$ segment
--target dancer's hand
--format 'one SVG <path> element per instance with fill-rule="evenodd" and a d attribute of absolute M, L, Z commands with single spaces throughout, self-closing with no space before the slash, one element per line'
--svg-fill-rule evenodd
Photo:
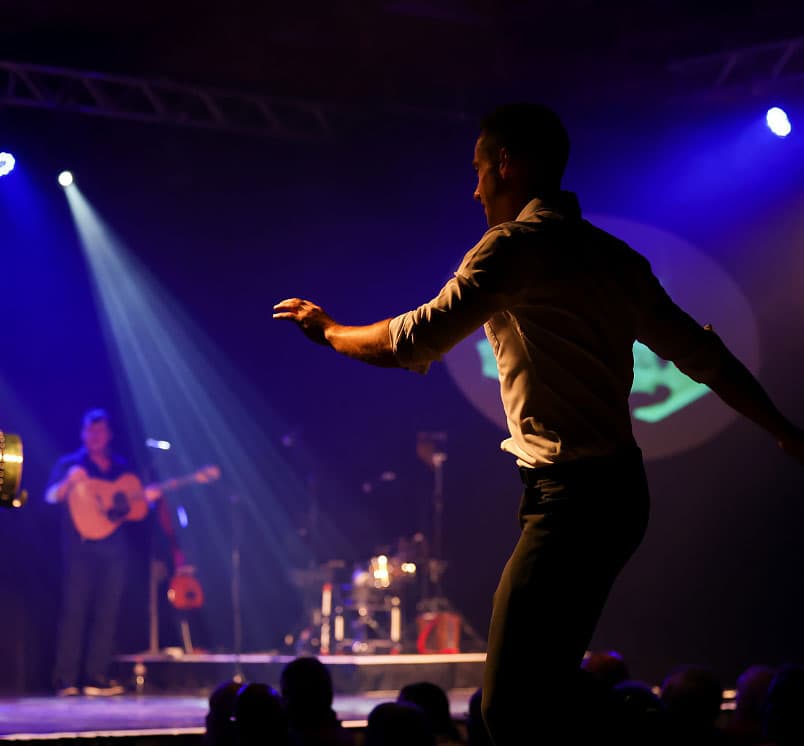
<path fill-rule="evenodd" d="M 321 307 L 309 301 L 296 298 L 282 300 L 273 307 L 274 312 L 273 319 L 286 319 L 295 322 L 308 338 L 315 342 L 325 345 L 329 344 L 325 336 L 328 328 L 335 325 L 335 321 L 323 311 Z"/>

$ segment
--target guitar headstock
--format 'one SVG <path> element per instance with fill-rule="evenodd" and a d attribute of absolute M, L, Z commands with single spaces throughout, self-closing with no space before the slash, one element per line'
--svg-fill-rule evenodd
<path fill-rule="evenodd" d="M 220 467 L 216 465 L 208 465 L 196 471 L 193 476 L 194 481 L 202 484 L 214 481 L 220 478 L 221 472 Z"/>

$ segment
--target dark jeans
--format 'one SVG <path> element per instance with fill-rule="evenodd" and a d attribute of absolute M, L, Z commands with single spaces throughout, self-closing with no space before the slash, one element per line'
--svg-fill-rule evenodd
<path fill-rule="evenodd" d="M 522 472 L 526 485 L 520 505 L 521 536 L 504 569 L 494 598 L 483 687 L 483 715 L 495 746 L 594 743 L 579 727 L 589 725 L 593 714 L 584 698 L 580 666 L 614 581 L 643 538 L 648 521 L 649 495 L 640 450 L 634 449 L 612 457 L 586 459 Z"/>
<path fill-rule="evenodd" d="M 76 535 L 65 537 L 62 609 L 54 674 L 56 686 L 78 684 L 86 630 L 86 655 L 83 673 L 87 681 L 105 680 L 114 647 L 118 612 L 125 578 L 127 549 L 124 537 L 119 531 L 106 539 L 95 541 L 83 541 Z"/>

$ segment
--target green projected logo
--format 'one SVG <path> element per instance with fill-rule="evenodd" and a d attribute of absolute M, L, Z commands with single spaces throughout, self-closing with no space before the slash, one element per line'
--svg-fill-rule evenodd
<path fill-rule="evenodd" d="M 631 392 L 654 395 L 661 389 L 667 389 L 667 396 L 659 402 L 633 408 L 631 413 L 636 419 L 650 423 L 656 423 L 679 411 L 707 394 L 711 390 L 705 385 L 694 381 L 678 369 L 672 362 L 664 361 L 645 345 L 637 342 L 633 346 L 634 362 L 634 379 Z"/>
<path fill-rule="evenodd" d="M 498 369 L 492 347 L 487 339 L 482 339 L 476 342 L 475 346 L 480 358 L 482 373 L 483 376 L 494 380 L 498 380 Z"/>
<path fill-rule="evenodd" d="M 649 423 L 657 423 L 691 404 L 708 393 L 710 389 L 705 385 L 694 381 L 684 374 L 671 362 L 664 361 L 645 345 L 637 342 L 633 346 L 634 362 L 634 377 L 631 393 L 636 394 L 656 395 L 660 390 L 666 390 L 666 396 L 658 402 L 634 407 L 631 412 L 634 418 Z M 496 381 L 498 377 L 498 371 L 492 347 L 486 338 L 476 341 L 475 348 L 480 359 L 482 375 Z"/>

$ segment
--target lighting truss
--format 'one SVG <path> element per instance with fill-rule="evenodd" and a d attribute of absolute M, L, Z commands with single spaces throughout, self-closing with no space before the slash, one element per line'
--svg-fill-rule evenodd
<path fill-rule="evenodd" d="M 67 111 L 134 121 L 202 128 L 266 136 L 291 141 L 323 141 L 331 138 L 330 122 L 322 102 L 277 98 L 240 92 L 162 81 L 13 62 L 0 61 L 0 105 Z"/>
<path fill-rule="evenodd" d="M 668 66 L 669 71 L 694 83 L 696 87 L 706 86 L 710 90 L 749 89 L 753 92 L 764 92 L 794 81 L 804 80 L 804 36 L 782 41 L 750 46 L 671 62 Z"/>

